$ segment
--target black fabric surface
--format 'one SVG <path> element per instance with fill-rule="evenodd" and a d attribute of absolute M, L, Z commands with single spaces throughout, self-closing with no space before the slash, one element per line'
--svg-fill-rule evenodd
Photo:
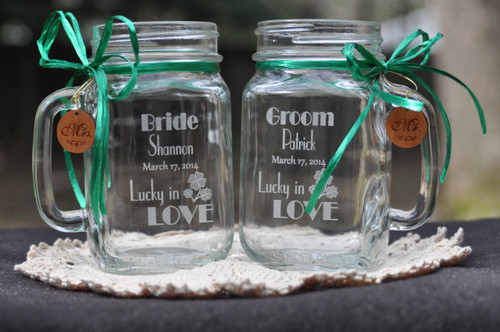
<path fill-rule="evenodd" d="M 380 285 L 318 290 L 274 298 L 223 298 L 204 300 L 175 300 L 151 298 L 131 299 L 121 299 L 89 292 L 61 290 L 31 279 L 13 270 L 14 265 L 24 261 L 30 245 L 44 241 L 52 245 L 56 238 L 69 236 L 51 229 L 0 229 L 0 331 L 278 331 L 500 331 L 500 220 L 482 220 L 471 222 L 429 223 L 414 231 L 425 237 L 435 234 L 438 225 L 447 226 L 449 237 L 461 226 L 465 232 L 464 245 L 470 245 L 474 250 L 467 259 L 456 266 L 443 268 L 431 274 L 404 280 L 386 282 Z M 405 234 L 397 232 L 391 232 L 391 240 Z M 70 234 L 69 237 L 84 239 L 83 234 Z"/>

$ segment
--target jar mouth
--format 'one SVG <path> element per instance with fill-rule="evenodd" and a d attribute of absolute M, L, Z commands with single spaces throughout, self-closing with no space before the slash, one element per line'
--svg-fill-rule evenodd
<path fill-rule="evenodd" d="M 216 24 L 211 22 L 191 21 L 156 21 L 152 22 L 134 22 L 138 41 L 141 60 L 148 61 L 156 55 L 160 56 L 164 61 L 199 61 L 220 62 L 223 58 L 218 54 L 217 47 L 217 39 L 219 35 Z M 133 53 L 128 26 L 124 23 L 112 23 L 113 30 L 105 54 L 120 54 L 128 57 Z M 100 42 L 102 33 L 105 25 L 103 24 L 92 27 L 92 34 L 91 44 L 94 55 Z"/>
<path fill-rule="evenodd" d="M 286 59 L 293 58 L 304 58 L 332 60 L 342 59 L 341 49 L 348 43 L 359 43 L 377 56 L 379 56 L 382 39 L 380 34 L 381 24 L 376 22 L 352 20 L 308 19 L 286 19 L 282 20 L 272 20 L 259 22 L 255 31 L 257 38 L 257 51 L 252 58 L 257 61 Z"/>
<path fill-rule="evenodd" d="M 303 29 L 306 31 L 312 31 L 314 30 L 319 31 L 329 29 L 329 30 L 344 31 L 350 31 L 358 33 L 365 31 L 371 35 L 374 28 L 380 31 L 381 24 L 373 21 L 352 20 L 332 19 L 278 19 L 274 20 L 267 20 L 258 22 L 257 26 L 256 33 L 268 31 L 284 31 L 288 30 L 293 31 L 299 29 Z"/>

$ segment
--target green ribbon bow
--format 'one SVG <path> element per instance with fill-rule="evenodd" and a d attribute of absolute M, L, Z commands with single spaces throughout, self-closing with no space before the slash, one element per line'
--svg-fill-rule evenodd
<path fill-rule="evenodd" d="M 40 66 L 47 68 L 58 68 L 75 72 L 66 86 L 72 85 L 76 76 L 84 76 L 95 79 L 98 91 L 98 103 L 96 119 L 96 129 L 92 160 L 92 165 L 90 181 L 90 199 L 93 212 L 99 225 L 99 214 L 105 215 L 105 175 L 108 171 L 108 147 L 109 119 L 108 102 L 119 101 L 127 98 L 133 89 L 137 81 L 138 74 L 154 73 L 167 71 L 180 72 L 219 72 L 218 62 L 195 61 L 175 62 L 162 61 L 156 62 L 140 63 L 138 38 L 134 24 L 124 16 L 113 16 L 106 21 L 95 55 L 91 62 L 87 57 L 85 47 L 78 23 L 73 14 L 56 11 L 47 19 L 44 25 L 41 37 L 37 40 L 37 45 L 41 55 Z M 114 19 L 125 23 L 128 29 L 135 61 L 133 62 L 121 54 L 104 54 L 112 34 Z M 72 45 L 81 63 L 49 58 L 49 53 L 60 27 L 62 26 Z M 63 150 L 71 183 L 77 199 L 82 209 L 86 206 L 86 200 L 77 181 L 69 151 Z M 108 92 L 107 74 L 114 75 L 126 75 L 130 76 L 126 85 L 112 97 Z M 112 58 L 122 59 L 127 64 L 123 65 L 104 64 Z M 108 186 L 111 181 L 108 176 Z"/>
<path fill-rule="evenodd" d="M 67 86 L 71 85 L 77 76 L 91 77 L 95 80 L 98 91 L 98 102 L 96 118 L 96 129 L 90 181 L 90 197 L 93 213 L 99 221 L 99 213 L 106 214 L 104 189 L 105 173 L 108 164 L 107 155 L 108 145 L 109 123 L 108 101 L 118 101 L 127 97 L 135 86 L 137 79 L 137 71 L 136 67 L 139 63 L 139 47 L 135 27 L 130 20 L 122 16 L 113 16 L 106 21 L 94 59 L 90 62 L 86 55 L 86 50 L 78 23 L 73 14 L 57 11 L 52 13 L 45 23 L 41 36 L 36 42 L 41 55 L 40 66 L 47 68 L 56 68 L 75 71 Z M 119 20 L 127 25 L 135 59 L 135 63 L 121 55 L 114 54 L 108 55 L 104 54 L 112 33 L 113 20 Z M 110 96 L 107 91 L 107 80 L 106 71 L 103 64 L 111 58 L 119 58 L 125 61 L 130 78 L 125 87 L 114 96 Z M 65 60 L 51 59 L 48 55 L 58 33 L 60 26 L 64 29 L 81 63 L 70 62 Z M 72 185 L 81 208 L 86 206 L 85 198 L 76 179 L 69 152 L 64 150 L 65 157 Z"/>
<path fill-rule="evenodd" d="M 445 125 L 447 140 L 447 153 L 440 180 L 444 182 L 449 165 L 451 153 L 451 128 L 449 120 L 441 101 L 431 88 L 413 72 L 419 70 L 428 71 L 442 75 L 455 81 L 467 90 L 475 104 L 480 120 L 483 133 L 486 134 L 486 123 L 481 105 L 471 89 L 456 77 L 444 71 L 426 65 L 430 55 L 430 48 L 443 36 L 440 32 L 431 40 L 427 33 L 419 29 L 406 37 L 386 62 L 380 61 L 360 44 L 354 43 L 347 44 L 342 51 L 345 57 L 352 76 L 355 81 L 363 81 L 368 83 L 371 94 L 366 107 L 350 130 L 329 162 L 315 188 L 306 208 L 306 212 L 311 213 L 329 178 L 335 169 L 348 145 L 366 118 L 376 97 L 381 99 L 388 103 L 394 104 L 415 111 L 421 111 L 423 103 L 419 101 L 391 94 L 384 91 L 379 87 L 379 81 L 381 76 L 391 72 L 404 76 L 418 83 L 426 89 L 438 106 Z M 417 37 L 422 37 L 422 42 L 411 48 L 404 54 L 403 53 Z M 420 63 L 409 62 L 423 55 L 423 59 Z M 355 57 L 356 50 L 362 58 L 361 60 Z"/>

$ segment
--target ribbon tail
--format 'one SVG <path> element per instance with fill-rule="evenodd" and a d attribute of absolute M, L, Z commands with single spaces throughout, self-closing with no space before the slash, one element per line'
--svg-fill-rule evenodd
<path fill-rule="evenodd" d="M 63 148 L 63 152 L 66 165 L 68 172 L 69 179 L 73 190 L 79 205 L 82 209 L 86 207 L 86 202 L 85 197 L 77 180 L 70 152 L 64 149 Z"/>
<path fill-rule="evenodd" d="M 79 205 L 82 209 L 86 207 L 86 201 L 85 196 L 82 191 L 77 179 L 76 176 L 71 156 L 70 152 L 63 148 L 63 153 L 66 165 L 68 172 L 69 179 L 74 193 Z M 60 99 L 68 109 L 72 106 L 70 102 L 67 98 L 62 98 Z M 63 116 L 67 111 L 62 111 Z"/>
<path fill-rule="evenodd" d="M 453 80 L 467 90 L 471 98 L 472 99 L 477 110 L 480 121 L 483 134 L 486 134 L 487 130 L 485 117 L 484 112 L 480 104 L 478 99 L 469 87 L 459 79 L 451 74 L 447 72 L 433 67 L 427 66 L 421 66 L 420 69 L 430 71 L 440 75 L 444 76 Z"/>
<path fill-rule="evenodd" d="M 105 202 L 105 176 L 107 165 L 109 122 L 109 114 L 107 108 L 107 78 L 105 73 L 102 69 L 98 69 L 95 75 L 98 91 L 98 106 L 96 118 L 96 130 L 94 148 L 92 159 L 91 180 L 90 188 L 92 209 L 96 220 L 100 224 L 100 214 L 106 215 Z"/>
<path fill-rule="evenodd" d="M 347 147 L 357 132 L 369 113 L 370 110 L 377 95 L 376 93 L 371 93 L 370 97 L 366 106 L 350 130 L 329 162 L 324 171 L 313 192 L 305 210 L 307 213 L 311 213 L 319 198 L 329 178 L 338 164 L 341 158 Z"/>

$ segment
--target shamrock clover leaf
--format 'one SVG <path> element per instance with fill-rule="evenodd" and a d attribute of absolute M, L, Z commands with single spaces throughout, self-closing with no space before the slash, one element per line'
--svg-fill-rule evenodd
<path fill-rule="evenodd" d="M 201 190 L 199 194 L 200 198 L 204 201 L 207 201 L 211 199 L 212 195 L 211 189 L 205 188 Z"/>
<path fill-rule="evenodd" d="M 193 191 L 190 189 L 186 189 L 185 191 L 184 189 L 183 195 L 187 198 L 191 198 L 193 195 Z"/>
<path fill-rule="evenodd" d="M 197 171 L 194 173 L 189 175 L 188 180 L 189 185 L 190 183 L 190 188 L 184 190 L 183 193 L 184 197 L 189 198 L 195 203 L 198 199 L 205 201 L 209 201 L 212 197 L 212 192 L 210 188 L 205 188 L 207 181 L 203 173 Z"/>
<path fill-rule="evenodd" d="M 330 176 L 327 181 L 324 189 L 320 196 L 317 198 L 322 198 L 320 197 L 326 196 L 331 199 L 332 198 L 336 198 L 338 195 L 338 188 L 333 185 L 332 184 L 333 180 L 333 176 Z M 317 170 L 314 175 L 313 177 L 315 181 L 315 184 L 311 185 L 308 189 L 310 193 L 313 193 L 315 189 L 325 170 L 325 168 L 320 169 L 322 170 Z"/>
<path fill-rule="evenodd" d="M 199 190 L 202 188 L 204 188 L 207 180 L 204 178 L 204 174 L 200 172 L 196 171 L 195 173 L 190 175 L 188 179 L 188 183 L 190 183 L 190 187 L 195 190 Z"/>
<path fill-rule="evenodd" d="M 336 198 L 338 194 L 338 189 L 334 186 L 327 186 L 325 189 L 325 195 L 329 198 Z"/>

